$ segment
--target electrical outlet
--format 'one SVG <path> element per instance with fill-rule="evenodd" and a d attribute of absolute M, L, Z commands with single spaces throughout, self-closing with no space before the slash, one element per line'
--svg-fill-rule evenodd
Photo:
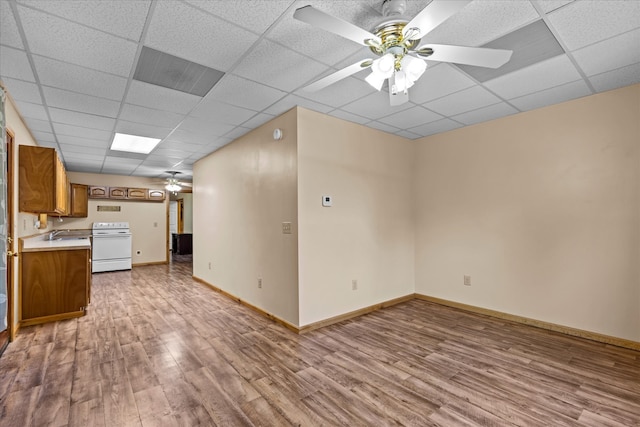
<path fill-rule="evenodd" d="M 291 222 L 282 222 L 282 233 L 285 234 L 291 234 Z"/>
<path fill-rule="evenodd" d="M 208 264 L 208 268 L 210 271 L 212 267 L 212 263 L 210 261 Z"/>
<path fill-rule="evenodd" d="M 354 290 L 354 291 L 358 289 L 358 283 L 357 279 L 353 279 L 352 282 L 352 290 Z"/>
<path fill-rule="evenodd" d="M 464 285 L 467 286 L 471 286 L 471 277 L 469 275 L 465 275 L 464 278 Z"/>
<path fill-rule="evenodd" d="M 258 278 L 258 288 L 262 288 L 262 278 Z"/>

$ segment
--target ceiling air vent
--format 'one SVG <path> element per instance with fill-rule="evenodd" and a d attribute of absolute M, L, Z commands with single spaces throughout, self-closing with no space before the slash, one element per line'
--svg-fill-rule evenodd
<path fill-rule="evenodd" d="M 217 82 L 221 79 L 224 74 L 223 72 L 189 61 L 143 46 L 133 78 L 140 81 L 172 89 L 202 97 L 206 95 Z"/>
<path fill-rule="evenodd" d="M 499 68 L 495 69 L 464 65 L 457 65 L 459 68 L 478 81 L 482 83 L 542 61 L 565 53 L 563 49 L 546 25 L 541 19 L 535 22 L 510 33 L 487 44 L 481 47 L 500 49 L 505 49 L 512 50 L 513 54 L 509 62 Z"/>

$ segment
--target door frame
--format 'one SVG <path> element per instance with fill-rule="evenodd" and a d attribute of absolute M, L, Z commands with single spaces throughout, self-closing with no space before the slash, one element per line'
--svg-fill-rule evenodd
<path fill-rule="evenodd" d="M 7 189 L 6 196 L 7 216 L 6 214 L 7 244 L 7 251 L 15 254 L 15 240 L 13 234 L 14 213 L 13 210 L 14 203 L 13 199 L 14 187 L 14 144 L 15 134 L 6 127 L 6 150 L 5 154 L 6 160 L 6 185 Z M 14 316 L 13 292 L 14 288 L 14 256 L 6 258 L 6 266 L 7 308 L 7 328 L 6 332 L 8 340 L 7 344 L 11 342 L 15 339 Z M 1 355 L 5 348 L 0 348 Z"/>

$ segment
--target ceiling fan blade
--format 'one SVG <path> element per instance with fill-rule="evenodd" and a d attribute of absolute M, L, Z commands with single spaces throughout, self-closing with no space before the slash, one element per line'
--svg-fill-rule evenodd
<path fill-rule="evenodd" d="M 365 59 L 348 66 L 314 82 L 302 89 L 307 92 L 315 92 L 356 73 L 371 66 L 372 60 L 370 59 Z"/>
<path fill-rule="evenodd" d="M 446 62 L 477 66 L 492 68 L 498 68 L 508 62 L 512 55 L 513 51 L 509 50 L 484 48 L 434 44 L 428 44 L 420 46 L 416 49 L 416 53 L 423 49 L 433 49 L 433 54 L 426 56 L 421 56 L 426 60 L 431 61 Z"/>
<path fill-rule="evenodd" d="M 380 44 L 380 39 L 375 35 L 353 24 L 325 13 L 309 5 L 297 9 L 292 17 L 309 24 L 320 28 L 353 41 L 362 45 L 366 45 L 364 40 L 372 39 Z"/>
<path fill-rule="evenodd" d="M 438 26 L 463 8 L 473 0 L 434 0 L 428 5 L 405 26 L 403 30 L 403 35 L 407 35 L 410 29 L 416 28 L 419 31 L 413 31 L 408 35 L 410 40 L 420 39 L 433 30 Z"/>

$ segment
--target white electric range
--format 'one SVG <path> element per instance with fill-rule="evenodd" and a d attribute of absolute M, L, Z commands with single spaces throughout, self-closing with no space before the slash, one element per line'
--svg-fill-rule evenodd
<path fill-rule="evenodd" d="M 132 235 L 131 235 L 128 222 L 95 222 L 92 228 L 92 273 L 121 270 L 130 270 L 132 267 Z"/>

